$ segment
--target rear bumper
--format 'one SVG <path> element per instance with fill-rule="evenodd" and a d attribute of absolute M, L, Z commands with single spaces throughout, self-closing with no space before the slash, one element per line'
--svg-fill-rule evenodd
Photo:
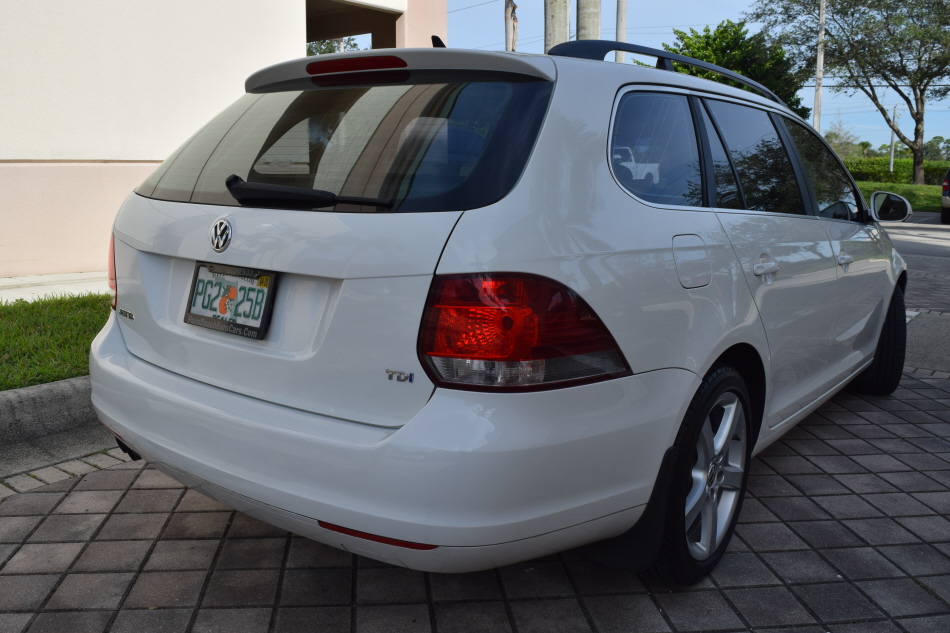
<path fill-rule="evenodd" d="M 942 203 L 942 209 L 946 209 L 950 208 L 950 196 L 941 195 L 941 199 Z"/>
<path fill-rule="evenodd" d="M 310 538 L 380 560 L 428 571 L 467 571 L 503 565 L 614 536 L 634 525 L 648 499 L 664 452 L 670 445 L 699 379 L 687 370 L 667 369 L 575 388 L 524 394 L 490 394 L 437 389 L 424 408 L 401 429 L 381 428 L 300 411 L 213 387 L 158 368 L 129 354 L 113 316 L 93 344 L 90 359 L 93 404 L 102 422 L 137 451 L 176 478 L 237 509 Z M 348 536 L 319 527 L 317 520 L 395 539 L 440 546 L 424 552 Z"/>

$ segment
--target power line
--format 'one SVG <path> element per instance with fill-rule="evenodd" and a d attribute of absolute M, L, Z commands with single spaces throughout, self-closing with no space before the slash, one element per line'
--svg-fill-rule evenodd
<path fill-rule="evenodd" d="M 447 12 L 452 13 L 469 9 L 489 4 L 492 4 L 496 2 L 500 2 L 502 0 L 487 0 L 489 1 L 468 6 L 453 10 Z"/>

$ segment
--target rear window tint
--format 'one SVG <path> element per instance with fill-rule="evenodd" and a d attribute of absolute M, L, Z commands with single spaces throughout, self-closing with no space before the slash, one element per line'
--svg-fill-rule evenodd
<path fill-rule="evenodd" d="M 629 92 L 622 97 L 618 106 L 611 142 L 611 161 L 614 173 L 621 185 L 639 198 L 648 202 L 673 205 L 698 206 L 702 205 L 702 191 L 697 140 L 687 98 L 682 95 L 642 92 Z"/>
<path fill-rule="evenodd" d="M 151 174 L 136 190 L 139 194 L 149 197 L 159 197 L 166 200 L 181 201 L 191 200 L 195 185 L 202 168 L 222 138 L 234 124 L 260 96 L 256 94 L 246 94 L 207 124 L 180 147 Z"/>
<path fill-rule="evenodd" d="M 139 193 L 155 198 L 221 205 L 238 205 L 225 186 L 225 178 L 234 173 L 249 182 L 298 187 L 328 191 L 343 196 L 396 200 L 392 209 L 341 202 L 324 210 L 364 212 L 464 210 L 488 205 L 505 196 L 519 179 L 537 136 L 553 89 L 550 82 L 517 76 L 494 74 L 454 81 L 450 73 L 401 72 L 396 81 L 386 85 L 321 87 L 310 84 L 306 89 L 245 96 L 251 103 L 238 102 L 194 137 L 171 162 L 150 193 L 141 186 Z"/>

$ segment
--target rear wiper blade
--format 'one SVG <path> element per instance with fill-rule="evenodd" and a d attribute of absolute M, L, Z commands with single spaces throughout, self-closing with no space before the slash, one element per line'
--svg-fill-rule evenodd
<path fill-rule="evenodd" d="M 235 174 L 226 177 L 225 184 L 232 197 L 242 205 L 253 206 L 257 205 L 268 206 L 290 206 L 296 208 L 311 208 L 331 206 L 340 203 L 356 204 L 383 207 L 393 207 L 394 200 L 388 200 L 337 195 L 329 191 L 299 187 L 248 182 Z"/>

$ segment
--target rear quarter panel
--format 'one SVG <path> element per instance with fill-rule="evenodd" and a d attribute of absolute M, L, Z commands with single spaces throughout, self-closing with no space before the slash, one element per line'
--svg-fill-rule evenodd
<path fill-rule="evenodd" d="M 465 212 L 450 238 L 437 270 L 439 274 L 491 271 L 533 272 L 562 282 L 583 297 L 610 329 L 635 374 L 666 368 L 682 368 L 703 377 L 722 352 L 737 343 L 748 343 L 757 349 L 768 371 L 768 347 L 749 289 L 731 246 L 714 212 L 708 209 L 651 207 L 632 198 L 614 179 L 608 167 L 609 122 L 617 90 L 630 79 L 623 66 L 574 60 L 558 61 L 558 80 L 550 110 L 525 174 L 510 196 L 493 206 Z M 708 250 L 712 274 L 711 282 L 704 287 L 685 289 L 678 279 L 672 246 L 674 235 L 700 235 Z M 687 403 L 693 394 L 682 394 Z M 677 429 L 671 429 L 670 444 Z"/>

